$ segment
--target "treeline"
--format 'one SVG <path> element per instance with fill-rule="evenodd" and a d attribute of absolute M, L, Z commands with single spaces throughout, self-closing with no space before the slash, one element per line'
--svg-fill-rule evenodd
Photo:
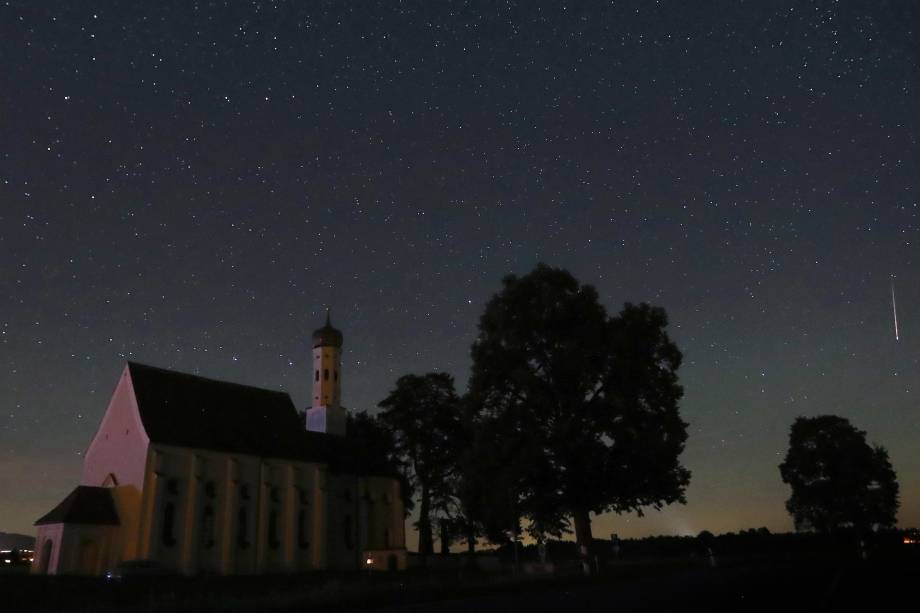
<path fill-rule="evenodd" d="M 380 412 L 375 418 L 363 413 L 350 421 L 350 435 L 385 454 L 387 467 L 403 476 L 407 501 L 417 503 L 420 555 L 432 554 L 435 536 L 444 550 L 459 540 L 472 552 L 480 538 L 495 544 L 518 542 L 524 532 L 540 543 L 574 531 L 579 550 L 587 565 L 593 543 L 590 519 L 591 513 L 638 511 L 683 501 L 690 474 L 678 461 L 688 434 L 677 405 L 683 393 L 676 374 L 683 356 L 668 336 L 665 310 L 645 304 L 625 304 L 618 314 L 608 315 L 593 286 L 580 284 L 569 272 L 540 264 L 525 277 L 507 276 L 481 315 L 477 337 L 471 348 L 472 365 L 467 392 L 458 394 L 452 377 L 444 372 L 401 376 L 390 393 L 379 404 Z"/>
<path fill-rule="evenodd" d="M 839 531 L 832 534 L 815 532 L 771 533 L 766 527 L 714 535 L 705 530 L 697 536 L 655 536 L 614 540 L 594 539 L 592 551 L 599 561 L 606 564 L 617 560 L 627 562 L 681 558 L 702 558 L 716 562 L 727 557 L 740 557 L 809 554 L 840 554 L 848 558 L 858 557 L 863 550 L 870 554 L 881 550 L 920 554 L 920 546 L 912 543 L 919 540 L 916 530 L 883 529 L 868 536 L 859 534 L 853 529 Z M 518 559 L 524 562 L 540 562 L 545 560 L 556 564 L 580 559 L 577 544 L 567 540 L 550 540 L 545 543 L 542 553 L 539 544 L 518 545 Z M 509 565 L 515 558 L 512 544 L 503 544 L 492 551 Z"/>
<path fill-rule="evenodd" d="M 541 264 L 524 277 L 507 276 L 482 313 L 471 349 L 472 364 L 467 391 L 459 394 L 449 373 L 405 374 L 379 403 L 379 415 L 358 414 L 349 421 L 349 433 L 365 463 L 401 476 L 407 512 L 417 504 L 419 552 L 423 557 L 433 552 L 436 537 L 445 553 L 459 541 L 472 553 L 480 540 L 515 550 L 525 533 L 538 544 L 558 543 L 573 531 L 576 543 L 553 547 L 574 547 L 587 573 L 599 547 L 591 532 L 590 514 L 644 512 L 684 500 L 691 473 L 678 460 L 687 439 L 687 425 L 680 417 L 679 402 L 684 392 L 677 375 L 683 355 L 667 333 L 668 319 L 662 307 L 626 303 L 617 314 L 609 315 L 592 286 L 579 283 L 569 272 Z M 854 529 L 861 534 L 895 525 L 899 488 L 885 448 L 867 445 L 864 433 L 839 416 L 797 418 L 790 431 L 790 447 L 779 473 L 793 491 L 787 505 L 798 530 L 832 533 Z M 730 548 L 737 542 L 776 541 L 774 536 L 758 532 L 712 538 L 713 546 Z M 691 545 L 675 536 L 676 540 L 623 542 L 624 549 Z"/>

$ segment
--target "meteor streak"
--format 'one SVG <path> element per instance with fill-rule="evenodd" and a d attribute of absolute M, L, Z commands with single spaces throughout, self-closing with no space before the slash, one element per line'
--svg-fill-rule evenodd
<path fill-rule="evenodd" d="M 893 313 L 894 327 L 895 337 L 896 341 L 899 341 L 899 331 L 898 324 L 897 313 L 893 281 L 892 279 L 891 286 L 891 292 Z"/>

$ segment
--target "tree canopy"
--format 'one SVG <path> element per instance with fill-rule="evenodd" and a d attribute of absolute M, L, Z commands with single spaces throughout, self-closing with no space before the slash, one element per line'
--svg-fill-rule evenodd
<path fill-rule="evenodd" d="M 541 265 L 524 277 L 506 276 L 502 290 L 490 300 L 480 320 L 478 336 L 472 348 L 471 402 L 477 407 L 481 446 L 492 446 L 491 456 L 508 459 L 489 473 L 518 517 L 529 517 L 532 531 L 552 534 L 572 519 L 578 543 L 586 548 L 591 542 L 590 513 L 638 511 L 683 500 L 690 474 L 678 461 L 686 439 L 686 425 L 679 416 L 678 402 L 682 395 L 676 372 L 683 356 L 666 333 L 667 317 L 663 308 L 627 303 L 616 317 L 609 317 L 592 285 L 582 285 L 567 271 Z"/>
<path fill-rule="evenodd" d="M 886 527 L 894 526 L 898 504 L 898 484 L 886 450 L 879 446 L 870 446 L 866 441 L 866 433 L 854 427 L 847 419 L 832 414 L 812 418 L 800 417 L 791 425 L 788 451 L 784 461 L 779 467 L 783 482 L 791 485 L 792 493 L 785 506 L 792 516 L 797 530 L 814 530 L 820 532 L 832 532 L 844 528 L 854 528 L 862 532 L 875 526 Z"/>

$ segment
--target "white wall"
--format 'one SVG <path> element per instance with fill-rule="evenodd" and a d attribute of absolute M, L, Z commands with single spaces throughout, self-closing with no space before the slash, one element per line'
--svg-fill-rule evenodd
<path fill-rule="evenodd" d="M 81 484 L 95 486 L 103 486 L 110 474 L 114 474 L 120 486 L 132 486 L 141 491 L 144 484 L 146 458 L 149 441 L 141 421 L 127 365 L 116 387 L 102 421 L 85 454 Z"/>
<path fill-rule="evenodd" d="M 242 574 L 303 571 L 326 568 L 326 493 L 322 487 L 322 465 L 155 445 L 151 449 L 148 511 L 144 522 L 149 532 L 148 555 L 186 574 L 209 572 L 224 574 Z M 174 544 L 164 542 L 165 507 L 171 503 L 174 509 L 173 528 Z M 213 546 L 208 547 L 204 511 L 209 506 L 213 508 Z M 273 511 L 276 515 L 276 547 L 270 539 L 270 524 Z M 245 539 L 241 539 L 240 512 L 245 507 L 246 517 Z M 305 514 L 305 533 L 300 535 L 299 516 L 301 509 Z M 169 491 L 170 480 L 176 480 L 175 493 Z"/>

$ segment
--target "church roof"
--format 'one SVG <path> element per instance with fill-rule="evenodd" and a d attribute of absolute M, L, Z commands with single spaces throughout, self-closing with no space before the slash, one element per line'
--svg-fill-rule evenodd
<path fill-rule="evenodd" d="M 61 502 L 56 507 L 36 521 L 34 525 L 55 524 L 59 523 L 101 525 L 120 525 L 119 519 L 110 488 L 87 486 L 82 485 L 77 487 Z"/>
<path fill-rule="evenodd" d="M 159 368 L 132 362 L 128 365 L 141 420 L 151 442 L 183 447 L 282 459 L 326 463 L 335 468 L 356 470 L 360 467 L 348 466 L 348 455 L 344 439 L 336 436 L 307 431 L 289 395 L 285 392 L 237 384 Z"/>

